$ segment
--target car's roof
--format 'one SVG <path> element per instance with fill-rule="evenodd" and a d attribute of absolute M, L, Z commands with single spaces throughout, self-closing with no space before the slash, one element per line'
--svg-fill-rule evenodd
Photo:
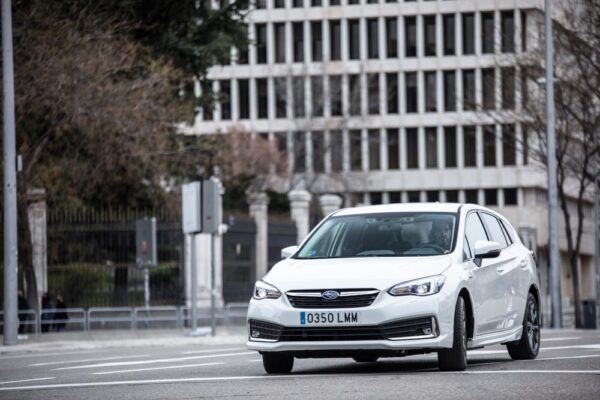
<path fill-rule="evenodd" d="M 411 212 L 450 212 L 455 214 L 463 204 L 461 203 L 444 203 L 436 202 L 434 203 L 407 203 L 389 204 L 369 206 L 362 206 L 351 208 L 345 208 L 335 213 L 335 216 L 341 216 L 367 214 L 380 213 Z"/>

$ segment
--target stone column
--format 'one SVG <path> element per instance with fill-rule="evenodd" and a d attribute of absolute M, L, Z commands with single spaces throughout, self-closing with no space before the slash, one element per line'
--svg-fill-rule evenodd
<path fill-rule="evenodd" d="M 255 245 L 255 278 L 260 279 L 267 273 L 268 267 L 268 209 L 269 199 L 266 193 L 262 192 L 257 193 L 252 193 L 248 194 L 248 199 L 250 216 L 253 218 L 256 226 Z"/>
<path fill-rule="evenodd" d="M 309 233 L 309 207 L 312 196 L 307 190 L 293 190 L 288 193 L 288 199 L 290 200 L 291 218 L 296 223 L 297 235 L 297 244 L 300 244 Z"/>
<path fill-rule="evenodd" d="M 28 190 L 28 221 L 31 235 L 32 253 L 32 262 L 35 274 L 37 285 L 38 299 L 38 303 L 41 303 L 41 296 L 48 290 L 47 273 L 47 217 L 46 194 L 46 190 L 37 188 Z"/>
<path fill-rule="evenodd" d="M 343 200 L 340 196 L 332 194 L 327 194 L 319 196 L 319 202 L 322 212 L 323 216 L 326 216 L 337 210 L 341 208 Z"/>

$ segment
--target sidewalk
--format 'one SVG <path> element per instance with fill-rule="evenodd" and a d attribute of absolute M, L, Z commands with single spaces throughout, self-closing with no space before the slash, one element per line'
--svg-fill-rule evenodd
<path fill-rule="evenodd" d="M 65 332 L 23 336 L 19 335 L 19 344 L 12 346 L 0 345 L 0 355 L 46 351 L 77 350 L 88 350 L 119 347 L 139 347 L 146 346 L 163 347 L 189 345 L 234 345 L 245 346 L 246 336 L 245 328 L 241 327 L 230 328 L 218 327 L 215 337 L 208 336 L 189 337 L 190 330 L 166 329 L 128 330 L 100 330 L 89 332 Z"/>

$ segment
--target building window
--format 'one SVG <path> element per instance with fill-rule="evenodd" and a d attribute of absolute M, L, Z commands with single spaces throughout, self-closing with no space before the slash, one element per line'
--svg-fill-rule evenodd
<path fill-rule="evenodd" d="M 438 153 L 437 148 L 437 128 L 432 127 L 425 128 L 426 160 L 426 168 L 437 168 L 438 166 L 437 157 Z"/>
<path fill-rule="evenodd" d="M 264 119 L 268 118 L 268 87 L 266 78 L 256 79 L 257 99 L 257 111 L 259 119 Z"/>
<path fill-rule="evenodd" d="M 330 60 L 341 60 L 341 22 L 338 20 L 329 22 L 330 34 Z"/>
<path fill-rule="evenodd" d="M 418 112 L 418 97 L 417 76 L 417 72 L 406 72 L 405 75 L 406 97 L 406 113 L 414 113 Z"/>
<path fill-rule="evenodd" d="M 379 114 L 379 74 L 376 73 L 367 75 L 368 79 L 368 108 L 369 114 L 374 115 Z"/>
<path fill-rule="evenodd" d="M 350 157 L 350 169 L 353 171 L 358 171 L 362 169 L 361 132 L 360 130 L 350 130 L 349 133 Z"/>
<path fill-rule="evenodd" d="M 401 203 L 401 192 L 397 191 L 393 191 L 395 192 L 388 192 L 388 197 L 390 205 L 391 204 L 396 204 Z"/>
<path fill-rule="evenodd" d="M 494 12 L 485 12 L 481 14 L 482 53 L 494 53 Z"/>
<path fill-rule="evenodd" d="M 263 64 L 267 63 L 267 31 L 266 24 L 255 24 L 256 36 L 256 44 L 257 58 L 256 62 L 259 64 Z"/>
<path fill-rule="evenodd" d="M 321 173 L 325 171 L 324 164 L 324 159 L 325 149 L 324 140 L 324 136 L 323 132 L 319 131 L 311 131 L 312 153 L 313 172 L 317 173 Z"/>
<path fill-rule="evenodd" d="M 342 94 L 341 75 L 333 75 L 329 77 L 330 106 L 331 116 L 342 116 Z"/>
<path fill-rule="evenodd" d="M 418 144 L 419 140 L 417 128 L 406 128 L 406 153 L 407 169 L 415 169 L 419 168 L 419 148 Z"/>
<path fill-rule="evenodd" d="M 396 58 L 398 55 L 398 31 L 397 20 L 396 16 L 391 18 L 386 18 L 385 22 L 386 24 L 386 54 L 388 58 Z"/>
<path fill-rule="evenodd" d="M 221 120 L 231 120 L 231 84 L 229 80 L 220 80 L 220 91 L 219 96 L 220 94 L 221 110 Z"/>
<path fill-rule="evenodd" d="M 275 23 L 274 26 L 275 51 L 275 63 L 285 63 L 286 59 L 285 54 L 285 23 Z"/>
<path fill-rule="evenodd" d="M 349 75 L 348 79 L 349 87 L 349 101 L 348 105 L 349 115 L 356 116 L 361 116 L 361 92 L 360 75 Z"/>
<path fill-rule="evenodd" d="M 378 205 L 382 204 L 382 193 L 380 192 L 371 192 L 370 195 L 370 204 L 373 205 Z"/>
<path fill-rule="evenodd" d="M 488 125 L 483 127 L 483 132 L 484 162 L 484 166 L 496 166 L 496 142 L 495 125 Z"/>
<path fill-rule="evenodd" d="M 202 80 L 201 82 L 202 94 L 207 98 L 211 99 L 210 103 L 203 107 L 203 120 L 208 121 L 213 119 L 214 105 L 212 101 L 214 94 L 212 88 L 212 82 L 208 80 Z"/>
<path fill-rule="evenodd" d="M 413 203 L 421 202 L 420 201 L 420 192 L 418 191 L 409 191 L 407 192 L 408 202 Z"/>
<path fill-rule="evenodd" d="M 275 97 L 276 113 L 276 118 L 287 118 L 287 81 L 285 77 L 275 77 L 274 80 Z"/>
<path fill-rule="evenodd" d="M 330 142 L 331 168 L 332 172 L 341 172 L 343 169 L 343 136 L 341 131 L 331 131 L 329 136 Z"/>
<path fill-rule="evenodd" d="M 514 11 L 503 11 L 501 14 L 501 45 L 503 53 L 510 53 L 514 52 L 514 33 L 515 28 L 514 23 Z"/>
<path fill-rule="evenodd" d="M 239 79 L 238 82 L 238 89 L 239 95 L 238 99 L 239 119 L 248 119 L 250 116 L 249 105 L 250 107 L 249 83 L 249 79 Z"/>
<path fill-rule="evenodd" d="M 436 19 L 435 15 L 428 15 L 424 17 L 424 30 L 425 50 L 424 52 L 425 56 L 434 56 L 437 54 L 436 49 Z"/>
<path fill-rule="evenodd" d="M 528 29 L 527 16 L 527 10 L 522 10 L 520 11 L 521 15 L 521 43 L 522 51 L 525 52 L 527 51 L 527 33 Z"/>
<path fill-rule="evenodd" d="M 444 81 L 444 110 L 447 112 L 452 111 L 456 111 L 456 71 L 444 71 L 443 75 Z"/>
<path fill-rule="evenodd" d="M 354 19 L 352 20 L 348 20 L 348 24 L 349 42 L 348 40 L 349 48 L 349 59 L 360 59 L 360 39 L 359 20 Z"/>
<path fill-rule="evenodd" d="M 523 165 L 527 165 L 529 160 L 529 136 L 528 129 L 526 125 L 522 125 L 522 145 L 523 161 Z"/>
<path fill-rule="evenodd" d="M 293 137 L 293 148 L 294 156 L 293 173 L 302 173 L 306 171 L 306 136 L 304 132 L 294 132 Z"/>
<path fill-rule="evenodd" d="M 505 188 L 504 190 L 503 188 L 504 200 L 504 205 L 508 206 L 511 205 L 518 205 L 517 194 L 517 189 L 515 188 Z"/>
<path fill-rule="evenodd" d="M 464 138 L 463 136 L 464 152 L 463 150 L 464 158 L 464 167 L 476 167 L 476 131 L 474 126 L 466 126 L 463 128 Z"/>
<path fill-rule="evenodd" d="M 392 170 L 396 170 L 400 168 L 399 161 L 399 132 L 397 128 L 391 128 L 387 130 L 387 147 L 388 165 L 388 169 Z"/>
<path fill-rule="evenodd" d="M 523 66 L 521 70 L 521 77 L 520 75 L 521 83 L 521 104 L 522 108 L 526 109 L 528 105 L 529 101 L 529 81 L 528 70 L 527 68 Z"/>
<path fill-rule="evenodd" d="M 321 7 L 322 5 L 322 0 L 311 0 L 311 6 L 314 7 Z"/>
<path fill-rule="evenodd" d="M 497 189 L 493 188 L 495 189 L 485 189 L 484 192 L 484 201 L 486 206 L 494 206 L 498 205 L 497 193 Z"/>
<path fill-rule="evenodd" d="M 516 165 L 516 141 L 515 134 L 514 125 L 503 125 L 502 128 L 503 157 L 503 165 L 507 166 Z"/>
<path fill-rule="evenodd" d="M 412 16 L 408 16 L 404 18 L 405 28 L 405 57 L 416 57 L 417 53 L 417 26 L 416 17 Z"/>
<path fill-rule="evenodd" d="M 304 77 L 300 76 L 296 76 L 292 78 L 292 83 L 293 99 L 294 103 L 293 105 L 294 117 L 296 118 L 305 116 L 305 100 L 304 81 Z"/>
<path fill-rule="evenodd" d="M 501 69 L 502 87 L 502 105 L 503 109 L 511 110 L 515 108 L 515 69 L 512 67 L 505 67 Z"/>
<path fill-rule="evenodd" d="M 493 110 L 496 108 L 495 101 L 495 68 L 487 68 L 482 70 L 482 95 L 483 109 L 488 110 Z"/>
<path fill-rule="evenodd" d="M 435 71 L 424 72 L 425 84 L 425 112 L 437 112 L 437 75 Z"/>
<path fill-rule="evenodd" d="M 348 0 L 348 4 L 351 5 L 359 4 L 359 0 Z"/>
<path fill-rule="evenodd" d="M 293 7 L 296 8 L 300 8 L 304 7 L 304 0 L 293 0 Z"/>
<path fill-rule="evenodd" d="M 463 50 L 463 54 L 470 55 L 475 53 L 475 19 L 473 13 L 463 13 L 462 16 L 462 32 L 463 36 L 462 38 Z"/>
<path fill-rule="evenodd" d="M 378 170 L 381 168 L 380 161 L 380 131 L 378 130 L 372 129 L 368 131 L 369 163 L 369 170 Z"/>
<path fill-rule="evenodd" d="M 475 110 L 475 70 L 463 70 L 463 110 Z"/>
<path fill-rule="evenodd" d="M 455 14 L 444 14 L 443 17 L 443 36 L 444 55 L 455 55 L 456 51 L 456 39 L 455 34 L 456 30 L 455 25 Z"/>
<path fill-rule="evenodd" d="M 255 5 L 256 9 L 263 9 L 267 7 L 267 0 L 255 0 Z"/>
<path fill-rule="evenodd" d="M 312 76 L 311 79 L 312 104 L 312 116 L 319 117 L 323 116 L 324 101 L 323 82 L 323 76 Z"/>
<path fill-rule="evenodd" d="M 457 167 L 457 152 L 456 131 L 456 127 L 444 127 L 444 138 L 445 160 L 445 167 Z"/>
<path fill-rule="evenodd" d="M 329 6 L 336 6 L 340 5 L 340 0 L 329 0 Z"/>
<path fill-rule="evenodd" d="M 431 191 L 427 191 L 426 194 L 427 202 L 438 202 L 439 200 L 439 191 L 435 190 L 429 190 Z"/>
<path fill-rule="evenodd" d="M 451 202 L 456 203 L 458 202 L 459 194 L 458 190 L 448 190 L 444 193 L 446 193 L 446 202 Z"/>
<path fill-rule="evenodd" d="M 474 204 L 478 204 L 479 200 L 478 199 L 478 190 L 476 189 L 467 189 L 469 190 L 465 190 L 465 194 L 466 202 L 469 203 Z"/>
<path fill-rule="evenodd" d="M 297 22 L 292 24 L 293 30 L 293 50 L 294 62 L 304 62 L 304 27 L 302 22 Z"/>
<path fill-rule="evenodd" d="M 367 30 L 368 52 L 368 58 L 374 59 L 379 57 L 378 20 L 376 17 L 371 19 L 367 19 Z"/>
<path fill-rule="evenodd" d="M 274 134 L 274 138 L 275 146 L 277 150 L 281 155 L 286 156 L 287 156 L 288 152 L 287 143 L 287 133 L 282 132 L 278 132 Z"/>
<path fill-rule="evenodd" d="M 284 8 L 285 6 L 285 0 L 274 0 L 274 8 Z"/>
<path fill-rule="evenodd" d="M 248 57 L 249 53 L 248 49 L 248 45 L 244 45 L 240 50 L 240 48 L 236 49 L 238 50 L 237 63 L 241 65 L 248 64 Z M 248 25 L 244 25 L 242 28 L 244 33 L 244 37 L 248 39 Z"/>
<path fill-rule="evenodd" d="M 312 21 L 310 25 L 311 29 L 311 39 L 312 61 L 317 62 L 322 61 L 323 57 L 322 29 L 322 25 L 321 21 Z"/>
<path fill-rule="evenodd" d="M 387 114 L 396 114 L 399 112 L 398 89 L 398 73 L 387 73 L 386 76 L 387 100 Z"/>

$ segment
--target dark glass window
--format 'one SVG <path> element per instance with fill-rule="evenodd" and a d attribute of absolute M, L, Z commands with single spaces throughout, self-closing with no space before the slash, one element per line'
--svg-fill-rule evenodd
<path fill-rule="evenodd" d="M 248 55 L 249 57 L 248 45 L 243 46 L 243 47 L 238 49 L 238 56 L 237 63 L 241 65 L 248 64 Z M 244 33 L 244 37 L 247 38 L 248 36 L 248 27 L 249 26 L 245 25 L 242 28 Z"/>
<path fill-rule="evenodd" d="M 293 0 L 293 7 L 298 8 L 304 7 L 304 0 Z"/>
<path fill-rule="evenodd" d="M 521 10 L 521 44 L 522 50 L 523 52 L 527 51 L 527 33 L 528 29 L 527 16 L 527 10 Z"/>
<path fill-rule="evenodd" d="M 514 52 L 514 36 L 515 32 L 514 19 L 514 11 L 503 11 L 501 14 L 501 29 L 502 53 L 510 53 Z"/>
<path fill-rule="evenodd" d="M 489 234 L 491 235 L 491 240 L 499 243 L 502 249 L 506 248 L 508 245 L 505 235 L 501 226 L 497 218 L 487 213 L 481 213 L 481 216 Z M 486 205 L 497 205 L 497 202 L 493 204 L 487 204 L 487 196 L 486 194 Z M 488 189 L 485 191 L 492 191 L 496 192 L 496 189 Z"/>
<path fill-rule="evenodd" d="M 274 80 L 275 97 L 276 113 L 276 118 L 287 118 L 287 81 L 285 77 L 275 77 Z"/>
<path fill-rule="evenodd" d="M 463 128 L 464 138 L 463 136 L 464 152 L 464 167 L 476 167 L 476 131 L 474 126 L 466 126 Z"/>
<path fill-rule="evenodd" d="M 505 67 L 501 69 L 502 89 L 502 105 L 503 109 L 509 109 L 511 110 L 515 108 L 515 69 L 512 67 Z"/>
<path fill-rule="evenodd" d="M 522 145 L 523 161 L 523 165 L 527 165 L 529 160 L 529 136 L 528 129 L 526 125 L 522 125 Z"/>
<path fill-rule="evenodd" d="M 255 0 L 255 5 L 256 9 L 263 9 L 267 7 L 267 0 Z"/>
<path fill-rule="evenodd" d="M 496 166 L 496 142 L 495 125 L 487 125 L 483 127 L 483 134 L 484 166 Z"/>
<path fill-rule="evenodd" d="M 318 7 L 322 6 L 322 0 L 311 0 L 311 5 L 314 7 Z"/>
<path fill-rule="evenodd" d="M 361 94 L 360 75 L 348 75 L 349 91 L 349 105 L 348 103 L 349 114 L 353 116 L 357 116 L 361 115 Z"/>
<path fill-rule="evenodd" d="M 331 60 L 341 60 L 341 22 L 338 20 L 329 22 L 330 34 L 330 54 Z"/>
<path fill-rule="evenodd" d="M 481 14 L 482 48 L 482 53 L 494 53 L 494 12 L 485 12 Z"/>
<path fill-rule="evenodd" d="M 211 99 L 210 103 L 203 107 L 203 120 L 208 121 L 213 119 L 214 105 L 212 101 L 214 98 L 214 94 L 212 88 L 212 82 L 208 80 L 201 80 L 202 95 L 209 99 Z"/>
<path fill-rule="evenodd" d="M 312 116 L 323 116 L 324 101 L 323 84 L 323 76 L 312 76 L 311 79 L 312 103 Z"/>
<path fill-rule="evenodd" d="M 477 213 L 470 213 L 467 217 L 465 229 L 466 242 L 466 246 L 465 253 L 468 259 L 473 258 L 473 249 L 477 241 L 487 241 L 488 237 L 480 219 Z M 475 204 L 476 202 L 470 202 Z"/>
<path fill-rule="evenodd" d="M 368 137 L 369 159 L 369 170 L 378 170 L 381 168 L 380 161 L 380 131 L 378 130 L 372 129 L 368 131 Z"/>
<path fill-rule="evenodd" d="M 331 131 L 329 136 L 330 138 L 331 160 L 331 166 L 332 172 L 341 172 L 343 169 L 343 137 L 341 131 Z"/>
<path fill-rule="evenodd" d="M 369 114 L 374 115 L 379 114 L 379 102 L 380 104 L 379 97 L 379 74 L 376 73 L 367 75 L 368 79 L 368 108 Z"/>
<path fill-rule="evenodd" d="M 324 164 L 324 156 L 325 152 L 324 137 L 323 132 L 319 131 L 311 131 L 312 153 L 313 171 L 316 173 L 321 173 L 325 171 Z"/>
<path fill-rule="evenodd" d="M 398 89 L 398 73 L 387 73 L 386 76 L 387 100 L 387 114 L 396 114 L 399 112 Z"/>
<path fill-rule="evenodd" d="M 482 97 L 483 109 L 488 110 L 495 110 L 495 68 L 487 68 L 482 70 Z"/>
<path fill-rule="evenodd" d="M 342 116 L 342 92 L 341 75 L 333 75 L 329 77 L 330 106 L 331 116 Z"/>
<path fill-rule="evenodd" d="M 444 138 L 445 160 L 445 167 L 457 167 L 457 152 L 456 131 L 456 127 L 444 127 Z"/>
<path fill-rule="evenodd" d="M 438 164 L 437 159 L 438 150 L 437 152 L 437 128 L 433 127 L 425 128 L 425 133 L 426 155 L 426 168 L 437 168 Z"/>
<path fill-rule="evenodd" d="M 274 0 L 274 8 L 284 8 L 285 6 L 285 0 Z"/>
<path fill-rule="evenodd" d="M 479 203 L 478 196 L 478 190 L 476 189 L 467 189 L 469 190 L 465 190 L 465 194 L 466 202 L 468 203 L 477 204 Z M 486 240 L 488 239 L 484 239 L 482 240 Z"/>
<path fill-rule="evenodd" d="M 503 165 L 508 166 L 515 165 L 516 161 L 516 141 L 515 134 L 514 125 L 503 125 L 502 128 L 503 157 Z"/>
<path fill-rule="evenodd" d="M 370 192 L 370 204 L 373 205 L 377 205 L 382 204 L 382 193 L 380 192 Z"/>
<path fill-rule="evenodd" d="M 257 95 L 257 110 L 259 119 L 264 119 L 268 118 L 268 87 L 266 78 L 256 79 Z"/>
<path fill-rule="evenodd" d="M 455 23 L 455 14 L 447 14 L 443 16 L 443 37 L 444 55 L 455 55 L 456 51 L 456 39 L 455 34 L 456 30 Z"/>
<path fill-rule="evenodd" d="M 456 71 L 444 71 L 443 75 L 444 79 L 444 110 L 448 112 L 449 111 L 456 111 Z"/>
<path fill-rule="evenodd" d="M 304 77 L 300 76 L 296 76 L 292 78 L 292 85 L 293 97 L 294 105 L 293 103 L 294 117 L 305 117 L 305 104 Z"/>
<path fill-rule="evenodd" d="M 386 50 L 388 58 L 396 58 L 398 55 L 398 34 L 397 17 L 392 17 L 390 18 L 386 18 L 385 22 L 386 24 Z"/>
<path fill-rule="evenodd" d="M 361 139 L 361 130 L 350 130 L 349 133 L 350 155 L 350 169 L 354 171 L 361 170 L 362 168 L 362 162 Z"/>
<path fill-rule="evenodd" d="M 503 188 L 504 200 L 504 204 L 507 205 L 518 205 L 517 194 L 517 189 L 515 188 L 505 188 L 504 190 Z"/>
<path fill-rule="evenodd" d="M 329 0 L 329 5 L 331 6 L 335 6 L 340 5 L 340 0 Z"/>
<path fill-rule="evenodd" d="M 322 25 L 321 21 L 312 21 L 310 25 L 311 27 L 311 39 L 312 61 L 315 62 L 322 61 L 323 57 L 322 29 Z"/>
<path fill-rule="evenodd" d="M 417 72 L 405 72 L 406 97 L 406 113 L 414 113 L 418 112 L 418 95 L 417 76 Z"/>
<path fill-rule="evenodd" d="M 231 120 L 231 84 L 229 80 L 220 80 L 220 91 L 221 113 L 221 120 Z"/>
<path fill-rule="evenodd" d="M 427 202 L 438 202 L 439 200 L 439 191 L 435 190 L 429 190 L 431 191 L 427 191 L 426 194 Z"/>
<path fill-rule="evenodd" d="M 425 80 L 425 112 L 437 112 L 437 78 L 435 70 L 430 72 L 425 72 L 424 76 Z"/>
<path fill-rule="evenodd" d="M 419 168 L 419 156 L 418 141 L 419 141 L 417 128 L 406 128 L 406 153 L 407 169 L 414 169 Z"/>
<path fill-rule="evenodd" d="M 304 132 L 294 132 L 293 137 L 293 148 L 294 156 L 293 173 L 302 173 L 306 171 L 306 136 Z"/>
<path fill-rule="evenodd" d="M 459 194 L 458 190 L 447 190 L 446 193 L 446 202 L 452 202 L 456 203 L 458 202 Z"/>
<path fill-rule="evenodd" d="M 285 23 L 275 23 L 274 26 L 275 53 L 275 63 L 285 63 L 286 59 L 285 58 Z"/>
<path fill-rule="evenodd" d="M 397 191 L 393 191 L 395 192 L 390 192 L 388 193 L 389 203 L 392 204 L 396 204 L 401 203 L 401 192 Z"/>
<path fill-rule="evenodd" d="M 387 131 L 387 149 L 388 155 L 388 169 L 399 169 L 400 165 L 399 164 L 399 132 L 397 128 L 388 128 Z"/>
<path fill-rule="evenodd" d="M 352 20 L 348 20 L 348 27 L 349 39 L 348 43 L 349 47 L 349 59 L 360 59 L 360 37 L 359 20 L 354 19 Z"/>
<path fill-rule="evenodd" d="M 351 5 L 359 4 L 359 0 L 348 0 L 348 4 Z"/>
<path fill-rule="evenodd" d="M 417 31 L 416 17 L 412 16 L 404 17 L 405 29 L 405 57 L 416 57 L 417 53 Z"/>
<path fill-rule="evenodd" d="M 420 192 L 418 191 L 409 191 L 407 192 L 408 202 L 413 203 L 420 202 Z"/>
<path fill-rule="evenodd" d="M 249 79 L 239 79 L 238 82 L 238 89 L 239 95 L 238 99 L 239 119 L 248 119 L 250 116 L 250 104 L 249 83 Z"/>
<path fill-rule="evenodd" d="M 378 19 L 376 18 L 367 19 L 367 34 L 368 54 L 368 58 L 378 58 L 379 54 Z"/>
<path fill-rule="evenodd" d="M 434 56 L 437 54 L 436 47 L 436 17 L 433 15 L 424 16 L 424 30 L 425 48 L 424 52 L 425 56 Z"/>
<path fill-rule="evenodd" d="M 462 16 L 462 34 L 463 54 L 468 55 L 475 53 L 475 19 L 473 13 L 463 13 Z"/>
<path fill-rule="evenodd" d="M 256 44 L 257 58 L 256 62 L 259 64 L 263 64 L 267 62 L 267 31 L 266 24 L 255 24 L 256 36 Z"/>
<path fill-rule="evenodd" d="M 475 110 L 475 74 L 475 70 L 463 70 L 463 110 Z"/>
<path fill-rule="evenodd" d="M 302 22 L 298 22 L 292 24 L 293 30 L 293 50 L 294 62 L 304 62 L 304 27 Z"/>

